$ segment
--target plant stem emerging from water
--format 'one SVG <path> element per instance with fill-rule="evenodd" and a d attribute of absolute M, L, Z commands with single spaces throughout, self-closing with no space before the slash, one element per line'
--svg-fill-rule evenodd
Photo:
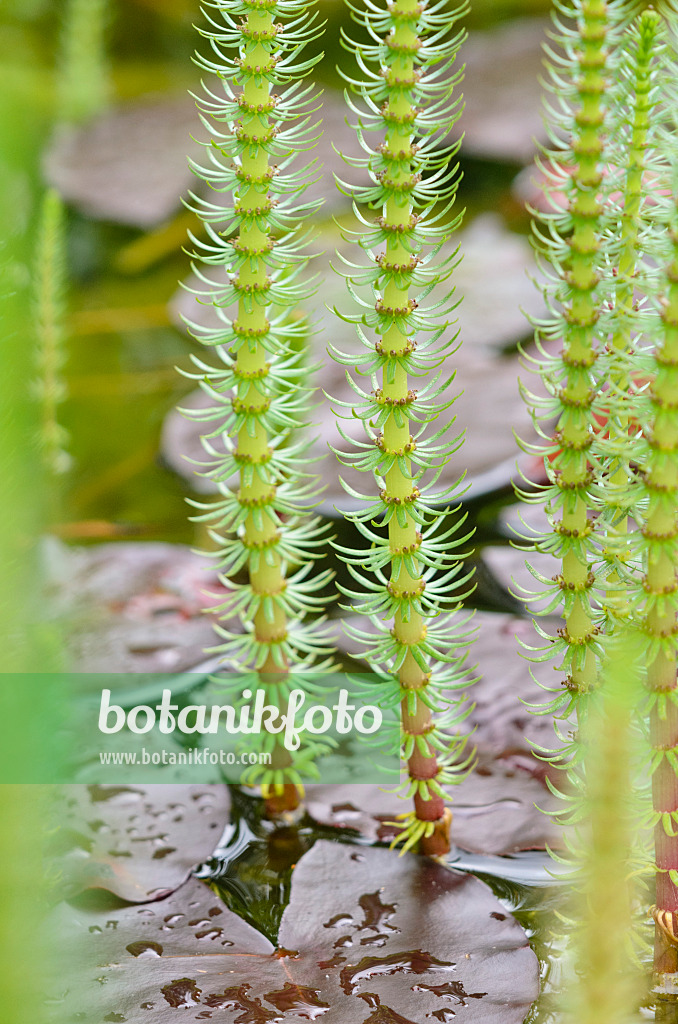
<path fill-rule="evenodd" d="M 415 806 L 404 818 L 398 841 L 432 855 L 448 851 L 450 819 L 443 783 L 458 780 L 466 766 L 458 762 L 462 744 L 453 729 L 465 713 L 459 703 L 446 708 L 440 690 L 461 685 L 460 652 L 468 637 L 444 618 L 461 586 L 458 546 L 463 542 L 441 526 L 438 505 L 453 493 L 433 494 L 423 475 L 432 469 L 435 479 L 461 441 L 442 439 L 447 430 L 429 434 L 426 427 L 451 403 L 442 396 L 453 375 L 443 364 L 455 349 L 456 334 L 451 333 L 445 316 L 452 311 L 451 292 L 430 306 L 422 304 L 434 287 L 448 278 L 456 262 L 456 253 L 436 254 L 459 220 L 447 217 L 457 186 L 457 168 L 449 165 L 459 145 L 445 142 L 461 107 L 451 95 L 461 76 L 450 73 L 463 35 L 452 30 L 464 10 L 406 0 L 395 0 L 394 4 L 369 3 L 352 14 L 369 35 L 369 44 L 349 42 L 363 77 L 349 83 L 358 101 L 347 100 L 356 114 L 358 137 L 367 157 L 353 163 L 366 169 L 372 184 L 350 190 L 357 200 L 380 213 L 371 221 L 354 208 L 365 229 L 349 236 L 367 255 L 366 265 L 355 267 L 346 260 L 349 289 L 365 313 L 343 318 L 355 323 L 364 351 L 358 357 L 331 350 L 335 359 L 371 377 L 375 389 L 368 393 L 352 380 L 357 399 L 350 408 L 363 422 L 368 440 L 356 442 L 360 452 L 339 455 L 343 463 L 373 475 L 379 497 L 355 494 L 368 507 L 348 514 L 371 546 L 365 551 L 340 549 L 361 589 L 347 591 L 356 611 L 369 617 L 378 633 L 354 629 L 381 684 L 383 700 L 399 712 L 407 791 Z M 366 142 L 365 131 L 377 130 L 381 141 L 374 149 Z M 354 289 L 366 285 L 369 297 L 363 300 Z"/>
<path fill-rule="evenodd" d="M 206 148 L 206 164 L 192 167 L 224 201 L 193 197 L 194 208 L 206 226 L 207 242 L 195 241 L 201 263 L 222 269 L 213 276 L 196 266 L 201 283 L 195 294 L 215 307 L 217 328 L 189 324 L 200 341 L 211 347 L 221 363 L 215 368 L 196 358 L 197 379 L 214 404 L 196 415 L 213 426 L 202 440 L 208 459 L 205 472 L 217 485 L 222 497 L 199 518 L 213 525 L 211 535 L 218 547 L 218 567 L 230 595 L 216 609 L 223 622 L 216 627 L 224 642 L 216 649 L 240 672 L 238 685 L 266 686 L 269 701 L 282 708 L 292 687 L 312 688 L 312 675 L 329 667 L 321 624 L 303 621 L 321 610 L 324 600 L 317 592 L 330 580 L 327 572 L 311 574 L 322 547 L 324 528 L 307 516 L 318 488 L 307 472 L 308 443 L 293 436 L 302 423 L 310 387 L 302 350 L 310 325 L 293 310 L 309 289 L 298 277 L 307 264 L 297 226 L 318 204 L 298 202 L 313 169 L 289 170 L 295 154 L 314 145 L 313 89 L 301 81 L 316 61 L 301 61 L 299 53 L 316 32 L 310 3 L 268 0 L 216 0 L 208 5 L 210 27 L 202 33 L 212 45 L 211 59 L 197 58 L 199 66 L 216 76 L 215 93 L 208 88 L 198 104 L 213 138 Z M 273 758 L 271 768 L 247 777 L 264 783 L 275 811 L 295 805 L 301 767 L 271 734 L 262 738 Z M 227 620 L 240 617 L 245 632 L 234 632 Z M 244 570 L 247 582 L 233 579 Z"/>

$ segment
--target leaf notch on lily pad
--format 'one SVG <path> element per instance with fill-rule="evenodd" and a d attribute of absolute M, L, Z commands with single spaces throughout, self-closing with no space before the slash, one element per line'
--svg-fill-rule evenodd
<path fill-rule="evenodd" d="M 466 1024 L 521 1024 L 538 991 L 538 963 L 522 929 L 482 882 L 424 858 L 397 855 L 391 851 L 320 841 L 295 866 L 290 900 L 282 919 L 277 950 L 223 905 L 207 887 L 193 879 L 169 899 L 148 905 L 103 912 L 62 906 L 53 915 L 52 928 L 60 933 L 60 949 L 72 967 L 53 1006 L 52 1021 L 107 1020 L 171 1024 L 181 1008 L 183 1020 L 216 1020 L 229 1024 L 296 1024 L 321 1018 L 325 1024 L 430 1024 L 458 1019 Z M 205 939 L 211 921 L 218 921 L 219 934 Z"/>

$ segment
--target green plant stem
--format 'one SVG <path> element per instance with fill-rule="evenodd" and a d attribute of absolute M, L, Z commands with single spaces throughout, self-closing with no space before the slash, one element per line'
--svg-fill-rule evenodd
<path fill-rule="evenodd" d="M 59 478 L 70 466 L 70 459 L 65 447 L 69 437 L 58 419 L 59 408 L 66 397 L 67 391 L 62 370 L 66 359 L 64 318 L 65 268 L 64 210 L 61 199 L 54 190 L 47 190 L 42 202 L 34 271 L 34 318 L 37 347 L 35 359 L 37 374 L 33 389 L 39 404 L 41 425 L 39 440 L 49 495 L 50 514 L 53 521 L 58 521 L 61 498 Z"/>
<path fill-rule="evenodd" d="M 210 57 L 196 60 L 219 80 L 199 103 L 212 138 L 205 167 L 192 161 L 192 170 L 224 198 L 220 204 L 193 195 L 194 208 L 204 225 L 204 237 L 194 239 L 199 261 L 222 268 L 225 284 L 196 268 L 198 277 L 207 287 L 194 290 L 217 307 L 220 326 L 215 329 L 188 322 L 202 343 L 213 347 L 222 365 L 211 366 L 194 356 L 198 380 L 215 405 L 195 418 L 215 421 L 215 429 L 201 438 L 208 457 L 206 474 L 215 480 L 221 498 L 197 518 L 215 525 L 209 534 L 218 547 L 218 564 L 228 595 L 215 610 L 226 620 L 239 617 L 243 631 L 230 631 L 228 621 L 215 627 L 225 641 L 217 649 L 237 672 L 219 683 L 243 701 L 242 686 L 266 689 L 268 702 L 280 707 L 292 687 L 312 687 L 311 675 L 331 668 L 329 660 L 319 666 L 315 658 L 328 653 L 318 615 L 326 599 L 315 594 L 330 580 L 329 572 L 308 573 L 323 544 L 325 529 L 307 517 L 316 488 L 307 470 L 309 441 L 291 440 L 303 421 L 308 372 L 300 357 L 309 324 L 291 311 L 309 290 L 295 279 L 307 262 L 296 234 L 297 223 L 315 204 L 292 206 L 308 182 L 308 169 L 285 171 L 298 151 L 314 145 L 308 107 L 310 87 L 297 84 L 316 60 L 300 61 L 297 56 L 314 33 L 311 5 L 279 0 L 207 0 L 209 28 L 202 33 L 211 41 Z M 273 731 L 259 738 L 274 760 L 269 770 L 249 772 L 244 782 L 261 782 L 271 811 L 288 810 L 297 804 L 301 778 L 290 754 Z M 235 305 L 235 314 L 222 312 Z M 229 484 L 237 474 L 238 487 Z M 224 444 L 215 448 L 214 437 Z"/>
<path fill-rule="evenodd" d="M 646 550 L 644 626 L 649 643 L 647 685 L 650 695 L 650 735 L 654 753 L 652 787 L 655 818 L 655 860 L 657 869 L 655 967 L 657 974 L 678 972 L 678 951 L 672 935 L 678 937 L 678 717 L 677 656 L 678 641 L 676 615 L 678 606 L 678 233 L 675 228 L 671 235 L 673 254 L 666 273 L 666 293 L 661 315 L 662 325 L 661 342 L 654 356 L 655 370 L 651 393 L 651 425 L 647 432 L 648 452 L 642 480 L 649 497 L 646 519 L 642 529 Z"/>
<path fill-rule="evenodd" d="M 257 569 L 250 568 L 250 585 L 260 604 L 253 617 L 257 642 L 269 649 L 261 672 L 286 671 L 288 664 L 285 655 L 276 659 L 273 648 L 286 634 L 285 611 L 276 603 L 268 614 L 264 606 L 265 597 L 276 597 L 284 591 L 285 583 L 275 543 L 278 532 L 277 516 L 268 508 L 275 492 L 275 482 L 267 468 L 270 455 L 269 439 L 260 418 L 272 399 L 266 385 L 268 370 L 266 351 L 256 335 L 266 331 L 266 294 L 270 285 L 265 259 L 258 253 L 267 252 L 272 242 L 271 235 L 260 225 L 261 211 L 271 204 L 268 195 L 269 157 L 256 141 L 271 132 L 270 118 L 255 111 L 267 108 L 270 100 L 270 83 L 256 75 L 255 69 L 270 64 L 271 54 L 259 43 L 244 52 L 242 60 L 243 74 L 247 75 L 242 93 L 244 111 L 240 129 L 241 138 L 249 143 L 241 158 L 241 185 L 235 196 L 235 207 L 252 213 L 241 225 L 236 245 L 239 252 L 249 254 L 249 259 L 240 268 L 235 284 L 239 293 L 237 326 L 247 329 L 251 340 L 239 348 L 235 368 L 239 407 L 246 411 L 245 423 L 238 432 L 235 458 L 256 471 L 241 469 L 239 499 L 241 505 L 250 509 L 244 522 L 244 544 L 253 549 L 271 548 L 271 558 L 258 560 Z M 276 36 L 271 12 L 250 10 L 246 19 L 247 30 L 253 35 Z M 257 515 L 255 509 L 266 509 L 265 515 Z"/>
<path fill-rule="evenodd" d="M 607 8 L 603 0 L 584 0 L 581 6 L 578 64 L 578 93 L 580 104 L 574 115 L 576 128 L 572 141 L 575 166 L 572 175 L 570 210 L 573 226 L 566 271 L 571 297 L 567 311 L 563 353 L 566 375 L 560 394 L 563 410 L 557 425 L 556 435 L 562 447 L 553 464 L 563 514 L 558 528 L 562 536 L 576 542 L 569 544 L 562 561 L 562 588 L 573 596 L 566 612 L 564 637 L 572 652 L 571 669 L 567 684 L 573 695 L 584 695 L 596 686 L 597 668 L 592 642 L 597 634 L 589 593 L 594 581 L 584 546 L 576 541 L 592 532 L 589 520 L 591 474 L 589 451 L 592 442 L 593 370 L 597 359 L 596 328 L 600 310 L 597 292 L 600 242 L 599 227 L 602 211 L 599 196 L 605 113 Z"/>
<path fill-rule="evenodd" d="M 264 255 L 272 248 L 273 238 L 261 225 L 261 213 L 270 203 L 268 188 L 271 172 L 269 156 L 256 142 L 273 128 L 269 117 L 258 112 L 269 108 L 271 93 L 269 82 L 256 75 L 255 68 L 270 64 L 271 54 L 259 42 L 243 54 L 242 71 L 246 77 L 242 91 L 243 115 L 240 125 L 240 137 L 250 143 L 242 153 L 240 176 L 242 183 L 235 196 L 235 206 L 242 211 L 252 211 L 252 217 L 242 222 L 236 244 L 238 252 L 248 254 L 249 258 L 240 268 L 235 284 L 239 292 L 237 325 L 248 330 L 251 341 L 239 348 L 234 369 L 238 384 L 236 401 L 251 415 L 238 432 L 235 459 L 242 464 L 238 499 L 241 505 L 249 509 L 244 525 L 243 543 L 251 550 L 267 550 L 270 557 L 257 559 L 256 567 L 249 565 L 249 582 L 258 606 L 253 616 L 255 642 L 268 651 L 260 670 L 260 681 L 271 695 L 288 674 L 289 662 L 285 652 L 276 653 L 276 646 L 286 638 L 287 622 L 285 610 L 274 600 L 285 592 L 286 582 L 276 542 L 279 536 L 279 518 L 269 506 L 276 490 L 276 482 L 268 468 L 271 452 L 266 429 L 259 419 L 270 403 L 271 395 L 266 386 L 268 371 L 267 354 L 257 335 L 267 331 L 267 294 L 270 284 Z M 300 804 L 296 785 L 284 782 L 282 786 L 264 787 L 269 813 L 294 809 Z M 275 37 L 274 19 L 269 11 L 249 10 L 245 23 L 250 36 Z M 290 766 L 292 759 L 281 743 L 276 741 L 271 767 L 280 773 Z M 264 510 L 263 517 L 254 510 Z"/>
<path fill-rule="evenodd" d="M 59 119 L 66 123 L 76 123 L 89 120 L 104 110 L 111 96 L 111 85 L 106 55 L 106 31 L 109 12 L 109 0 L 68 0 L 63 24 L 57 84 L 58 110 Z"/>
<path fill-rule="evenodd" d="M 580 922 L 576 934 L 577 957 L 582 970 L 567 996 L 575 1024 L 623 1024 L 635 1020 L 640 993 L 640 977 L 624 940 L 631 929 L 631 899 L 629 877 L 629 853 L 636 824 L 633 805 L 632 770 L 635 750 L 632 717 L 642 687 L 640 667 L 641 637 L 626 635 L 611 642 L 597 692 L 590 699 L 588 721 L 589 731 L 584 754 L 587 784 L 587 824 L 581 864 Z"/>
<path fill-rule="evenodd" d="M 606 540 L 611 560 L 620 559 L 623 564 L 627 559 L 628 501 L 633 492 L 631 480 L 629 431 L 633 424 L 630 412 L 630 389 L 636 385 L 629 371 L 629 361 L 634 345 L 634 325 L 637 331 L 638 315 L 633 305 L 640 259 L 639 247 L 640 229 L 643 220 L 644 194 L 643 190 L 649 129 L 656 98 L 652 94 L 653 55 L 660 21 L 654 12 L 647 12 L 639 20 L 637 46 L 633 59 L 632 93 L 632 120 L 629 142 L 623 154 L 623 164 L 626 170 L 620 216 L 620 253 L 616 270 L 615 307 L 614 329 L 611 342 L 610 367 L 607 379 L 612 410 L 607 418 L 610 439 L 617 452 L 611 458 L 605 485 L 606 513 L 612 515 L 612 522 L 608 523 Z M 619 571 L 614 569 L 608 576 L 609 587 L 605 600 L 606 612 L 614 622 L 626 618 L 630 612 L 626 586 Z"/>
<path fill-rule="evenodd" d="M 469 577 L 460 578 L 458 548 L 467 538 L 453 537 L 458 524 L 440 529 L 440 506 L 458 496 L 456 485 L 430 495 L 440 471 L 461 443 L 444 429 L 430 435 L 426 429 L 452 402 L 441 397 L 451 379 L 446 357 L 454 351 L 455 336 L 446 317 L 455 309 L 451 291 L 428 306 L 424 301 L 438 284 L 447 281 L 456 263 L 456 253 L 440 251 L 460 219 L 446 220 L 457 188 L 457 169 L 452 161 L 459 144 L 446 142 L 461 107 L 454 91 L 462 76 L 449 74 L 464 34 L 451 31 L 464 10 L 404 0 L 388 4 L 368 4 L 351 12 L 367 31 L 369 45 L 347 40 L 364 75 L 358 81 L 346 77 L 360 101 L 351 105 L 358 115 L 358 132 L 370 185 L 344 186 L 356 201 L 381 214 L 370 222 L 356 206 L 356 215 L 367 230 L 345 232 L 364 251 L 367 265 L 345 261 L 352 292 L 363 311 L 346 319 L 356 324 L 363 350 L 358 357 L 329 346 L 335 360 L 347 366 L 357 401 L 338 403 L 363 421 L 367 440 L 354 441 L 339 429 L 343 437 L 359 452 L 337 453 L 342 463 L 370 473 L 379 491 L 377 498 L 348 489 L 367 506 L 347 513 L 368 545 L 339 549 L 360 589 L 341 588 L 353 601 L 354 610 L 368 618 L 372 630 L 346 628 L 359 641 L 382 689 L 381 701 L 400 713 L 398 727 L 384 729 L 384 746 L 399 745 L 405 769 L 402 788 L 414 802 L 414 810 L 401 816 L 397 842 L 431 855 L 445 854 L 450 845 L 446 784 L 458 782 L 470 765 L 459 756 L 464 740 L 455 727 L 467 714 L 462 701 L 451 702 L 448 691 L 463 686 L 460 649 L 467 645 L 469 635 L 450 616 L 458 589 Z M 351 374 L 351 368 L 375 382 L 369 393 Z M 370 295 L 364 301 L 353 286 L 368 286 Z M 372 148 L 366 137 L 374 130 L 381 142 Z"/>
<path fill-rule="evenodd" d="M 407 457 L 415 443 L 410 431 L 408 408 L 412 401 L 407 374 L 401 358 L 411 350 L 411 340 L 395 322 L 378 342 L 382 353 L 389 353 L 382 372 L 382 401 L 400 412 L 391 411 L 384 425 L 380 446 L 385 455 L 399 456 L 385 475 L 384 501 L 404 507 L 404 516 L 391 518 L 388 529 L 390 551 L 400 558 L 392 570 L 389 587 L 391 595 L 405 602 L 406 611 L 397 610 L 394 620 L 394 634 L 401 644 L 411 646 L 419 643 L 427 637 L 424 617 L 410 607 L 411 601 L 425 590 L 421 572 L 408 570 L 402 558 L 403 551 L 413 552 L 414 567 L 421 537 L 416 521 L 407 510 L 420 496 Z M 413 139 L 411 125 L 416 115 L 409 93 L 415 70 L 412 53 L 420 44 L 415 30 L 419 10 L 416 0 L 397 0 L 390 9 L 397 26 L 388 43 L 398 55 L 389 69 L 387 80 L 392 89 L 382 113 L 387 126 L 382 153 L 388 167 L 388 180 L 391 187 L 402 190 L 402 196 L 392 194 L 384 206 L 384 222 L 388 235 L 381 270 L 394 276 L 386 283 L 381 304 L 388 309 L 408 311 L 412 302 L 407 284 L 401 286 L 395 276 L 402 265 L 411 266 L 413 257 L 400 240 L 401 233 L 407 230 L 414 212 L 407 193 L 412 186 L 411 154 Z M 425 695 L 430 676 L 409 649 L 398 674 L 401 689 L 416 693 L 414 707 L 406 692 L 401 702 L 402 728 L 405 735 L 425 737 L 431 728 L 432 716 Z M 438 824 L 434 835 L 421 839 L 421 852 L 444 852 L 445 814 L 445 799 L 428 789 L 423 795 L 420 788 L 414 797 L 416 819 Z M 436 751 L 428 744 L 426 754 L 416 747 L 407 762 L 409 779 L 425 783 L 439 774 Z"/>

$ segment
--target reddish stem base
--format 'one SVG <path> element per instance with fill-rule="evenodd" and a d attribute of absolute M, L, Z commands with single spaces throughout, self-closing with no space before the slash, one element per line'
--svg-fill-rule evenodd
<path fill-rule="evenodd" d="M 442 817 L 435 821 L 433 833 L 428 837 L 422 839 L 419 845 L 419 851 L 421 854 L 433 857 L 440 857 L 445 855 L 450 852 L 451 846 L 450 834 L 452 819 L 452 813 L 449 808 L 445 808 Z"/>

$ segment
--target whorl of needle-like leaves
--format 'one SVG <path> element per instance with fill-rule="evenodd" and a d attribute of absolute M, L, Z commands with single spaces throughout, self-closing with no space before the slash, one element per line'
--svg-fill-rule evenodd
<path fill-rule="evenodd" d="M 655 970 L 672 973 L 678 969 L 678 816 L 678 700 L 676 695 L 678 580 L 678 252 L 675 211 L 666 197 L 676 185 L 668 172 L 667 156 L 675 158 L 674 125 L 666 126 L 675 63 L 668 62 L 661 20 L 654 11 L 645 12 L 626 29 L 626 9 L 610 7 L 608 78 L 599 82 L 598 178 L 591 175 L 588 197 L 593 214 L 585 253 L 591 286 L 582 297 L 569 253 L 579 254 L 578 233 L 582 226 L 572 212 L 581 195 L 576 176 L 591 154 L 576 162 L 582 101 L 564 118 L 573 142 L 553 176 L 568 199 L 567 213 L 548 215 L 547 255 L 554 287 L 546 293 L 557 313 L 540 332 L 563 337 L 562 357 L 541 357 L 541 371 L 553 398 L 541 407 L 560 417 L 555 438 L 542 449 L 552 479 L 546 497 L 554 533 L 539 540 L 540 549 L 564 556 L 549 611 L 564 609 L 566 625 L 553 649 L 564 653 L 570 670 L 566 690 L 547 707 L 564 717 L 574 706 L 579 724 L 557 755 L 566 758 L 571 787 L 562 818 L 574 824 L 586 819 L 595 787 L 593 751 L 599 738 L 589 718 L 596 706 L 599 666 L 610 681 L 609 652 L 628 642 L 636 652 L 634 669 L 649 693 L 645 705 L 636 693 L 635 714 L 650 743 L 653 808 L 647 817 L 654 828 L 657 882 Z M 579 311 L 589 309 L 588 322 L 575 324 L 588 341 L 590 356 L 581 363 L 588 373 L 575 411 L 557 406 L 571 381 L 570 355 L 575 302 Z M 563 532 L 567 510 L 582 517 L 589 508 L 596 516 L 585 524 L 586 544 L 564 548 L 552 538 Z M 587 657 L 570 654 L 573 615 L 591 630 L 580 642 Z M 567 77 L 578 96 L 582 81 L 581 66 L 572 61 Z M 580 425 L 579 462 L 573 455 L 572 422 Z M 567 486 L 570 480 L 582 485 L 568 504 Z M 559 224 L 564 248 L 549 244 Z M 579 37 L 586 39 L 587 17 L 579 20 Z M 562 166 L 573 167 L 564 189 Z M 577 584 L 585 569 L 589 571 L 586 588 Z M 573 56 L 586 52 L 583 42 L 573 48 Z M 625 855 L 630 866 L 637 850 L 628 849 Z M 564 475 L 573 464 L 580 476 Z M 642 863 L 642 838 L 636 837 Z"/>
<path fill-rule="evenodd" d="M 317 96 L 303 78 L 318 59 L 300 60 L 304 45 L 318 33 L 311 3 L 269 0 L 212 0 L 205 11 L 209 26 L 201 31 L 212 51 L 196 61 L 212 78 L 197 103 L 210 137 L 202 162 L 194 162 L 191 169 L 211 188 L 208 196 L 192 195 L 191 204 L 203 223 L 206 239 L 193 238 L 198 262 L 193 266 L 200 283 L 194 290 L 200 302 L 212 305 L 220 324 L 209 327 L 188 322 L 190 331 L 215 354 L 216 366 L 195 357 L 196 378 L 211 401 L 209 408 L 188 414 L 207 426 L 202 440 L 207 458 L 197 469 L 216 484 L 221 496 L 211 505 L 197 505 L 218 547 L 215 561 L 230 593 L 215 610 L 224 620 L 239 616 L 245 631 L 233 632 L 226 624 L 215 627 L 223 642 L 216 648 L 230 667 L 264 673 L 283 694 L 307 673 L 328 667 L 322 620 L 306 621 L 321 610 L 325 600 L 319 593 L 329 579 L 328 573 L 312 573 L 324 542 L 324 528 L 308 514 L 317 493 L 316 479 L 308 474 L 308 441 L 293 436 L 303 424 L 310 387 L 302 349 L 311 329 L 306 318 L 295 313 L 295 306 L 308 295 L 309 283 L 301 278 L 306 265 L 300 224 L 318 205 L 299 198 L 314 173 L 313 163 L 296 171 L 292 166 L 296 154 L 313 146 L 317 132 L 313 117 Z M 246 569 L 246 580 L 233 578 Z"/>
<path fill-rule="evenodd" d="M 678 201 L 678 151 L 674 133 L 675 113 L 678 109 L 675 87 L 677 64 L 675 56 L 666 62 L 659 88 L 663 103 L 674 116 L 661 134 L 660 149 L 669 161 L 670 173 L 663 175 L 661 166 L 653 168 L 654 187 L 664 186 L 656 197 L 657 219 L 666 213 L 668 243 L 663 260 L 660 244 L 652 252 L 654 268 L 650 298 L 650 315 L 646 316 L 645 359 L 639 364 L 645 386 L 637 397 L 637 418 L 643 429 L 637 431 L 632 455 L 636 466 L 636 516 L 640 527 L 631 536 L 632 557 L 639 568 L 629 586 L 631 608 L 643 636 L 646 700 L 643 717 L 649 724 L 649 768 L 652 781 L 652 812 L 647 823 L 654 831 L 656 882 L 656 902 L 652 912 L 656 923 L 655 972 L 674 974 L 678 969 L 678 952 L 674 938 L 678 931 L 678 473 Z"/>
<path fill-rule="evenodd" d="M 663 951 L 657 970 L 673 973 L 678 969 L 678 957 L 670 934 L 678 932 L 678 691 L 676 676 L 678 661 L 678 235 L 678 224 L 675 220 L 671 236 L 673 252 L 666 268 L 658 345 L 652 356 L 650 410 L 640 455 L 642 489 L 647 498 L 646 512 L 637 539 L 638 554 L 645 569 L 641 586 L 636 589 L 637 607 L 646 644 L 645 649 L 650 730 L 655 862 L 657 870 L 656 907 L 657 936 Z"/>
<path fill-rule="evenodd" d="M 595 688 L 600 645 L 594 567 L 599 555 L 593 515 L 596 468 L 592 451 L 596 430 L 600 385 L 597 363 L 606 338 L 607 326 L 604 314 L 609 291 L 605 279 L 606 251 L 604 243 L 609 222 L 606 194 L 606 145 L 612 120 L 609 104 L 615 48 L 624 23 L 623 8 L 598 0 L 579 0 L 558 10 L 568 21 L 567 25 L 555 17 L 554 45 L 546 46 L 550 75 L 549 89 L 557 101 L 546 109 L 551 146 L 541 158 L 548 212 L 538 214 L 534 234 L 548 314 L 535 322 L 537 356 L 531 361 L 546 387 L 546 397 L 524 392 L 543 442 L 527 449 L 543 457 L 550 482 L 534 496 L 524 492 L 523 499 L 544 504 L 552 528 L 535 539 L 536 549 L 559 558 L 562 568 L 552 581 L 534 572 L 540 586 L 538 598 L 550 597 L 541 614 L 562 612 L 565 621 L 556 638 L 540 630 L 547 644 L 542 660 L 558 658 L 565 675 L 564 687 L 546 709 L 568 715 L 574 703 Z"/>
<path fill-rule="evenodd" d="M 67 123 L 87 121 L 103 111 L 110 100 L 112 91 L 106 51 L 106 31 L 109 24 L 111 5 L 108 0 L 67 0 L 58 6 L 63 12 L 60 53 L 58 57 L 56 89 L 58 120 Z"/>
<path fill-rule="evenodd" d="M 371 392 L 349 374 L 355 400 L 337 403 L 346 419 L 360 419 L 365 439 L 354 441 L 339 427 L 352 450 L 337 454 L 342 463 L 372 476 L 376 490 L 360 494 L 345 484 L 346 491 L 362 506 L 346 512 L 367 543 L 359 549 L 338 548 L 358 586 L 344 589 L 354 611 L 371 619 L 372 631 L 348 627 L 380 680 L 382 703 L 400 711 L 398 735 L 384 737 L 401 748 L 415 811 L 405 816 L 399 841 L 435 854 L 446 849 L 449 824 L 444 783 L 458 780 L 466 766 L 459 763 L 462 743 L 453 733 L 466 711 L 441 692 L 465 685 L 460 665 L 469 634 L 447 616 L 468 576 L 460 577 L 458 531 L 442 524 L 441 504 L 458 495 L 457 487 L 436 491 L 436 479 L 462 441 L 446 428 L 437 431 L 429 426 L 452 401 L 445 392 L 454 374 L 447 363 L 458 341 L 448 319 L 456 306 L 451 290 L 440 300 L 426 302 L 435 286 L 449 277 L 457 261 L 456 253 L 441 255 L 441 247 L 460 218 L 449 219 L 458 179 L 454 158 L 459 144 L 448 139 L 462 106 L 455 92 L 461 78 L 454 62 L 464 34 L 454 28 L 465 9 L 401 0 L 386 5 L 369 1 L 351 10 L 355 21 L 367 31 L 368 43 L 345 40 L 363 76 L 351 84 L 347 100 L 356 117 L 355 129 L 366 156 L 347 161 L 368 173 L 371 183 L 355 187 L 339 182 L 362 206 L 379 212 L 374 219 L 353 204 L 361 228 L 345 236 L 363 250 L 362 262 L 355 264 L 343 258 L 348 288 L 360 312 L 338 315 L 355 326 L 362 349 L 357 356 L 330 347 L 333 358 L 372 382 Z M 367 134 L 375 132 L 378 141 L 372 146 Z"/>
<path fill-rule="evenodd" d="M 666 202 L 661 193 L 668 179 L 666 161 L 658 142 L 662 122 L 662 90 L 664 47 L 660 18 L 650 10 L 634 21 L 621 38 L 612 94 L 612 125 L 606 149 L 608 226 L 604 243 L 607 263 L 604 269 L 609 290 L 608 307 L 600 321 L 606 326 L 608 341 L 597 363 L 600 384 L 599 409 L 601 428 L 596 433 L 592 448 L 597 475 L 594 487 L 602 549 L 601 569 L 605 571 L 605 592 L 601 599 L 604 616 L 602 623 L 607 634 L 620 627 L 632 613 L 629 590 L 637 576 L 638 564 L 632 557 L 629 514 L 638 522 L 643 516 L 644 496 L 636 469 L 642 437 L 640 411 L 648 379 L 643 355 L 656 314 L 647 296 L 656 293 L 657 268 L 664 262 L 666 230 Z"/>

